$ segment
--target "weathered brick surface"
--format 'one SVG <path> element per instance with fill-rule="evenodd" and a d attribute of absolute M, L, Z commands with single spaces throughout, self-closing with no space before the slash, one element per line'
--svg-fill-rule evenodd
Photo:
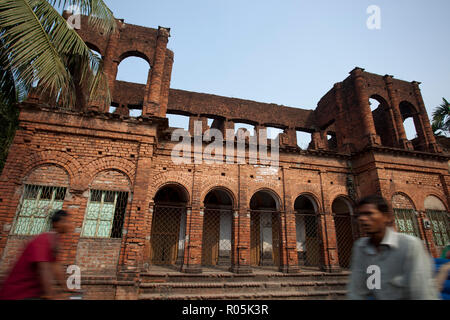
<path fill-rule="evenodd" d="M 112 86 L 113 101 L 121 111 L 110 115 L 105 107 L 93 106 L 66 111 L 51 109 L 43 98 L 21 104 L 20 124 L 0 180 L 0 271 L 7 269 L 24 240 L 11 234 L 11 228 L 25 183 L 65 186 L 68 190 L 63 209 L 70 210 L 74 231 L 63 238 L 61 258 L 65 264 L 79 264 L 86 274 L 105 274 L 134 280 L 135 274 L 150 264 L 151 236 L 156 193 L 169 185 L 184 195 L 187 214 L 184 256 L 179 260 L 184 271 L 195 272 L 201 271 L 204 201 L 208 193 L 217 188 L 225 190 L 232 200 L 231 266 L 234 272 L 249 272 L 251 262 L 250 233 L 250 201 L 258 191 L 269 192 L 278 204 L 278 216 L 280 227 L 280 271 L 295 272 L 298 263 L 296 248 L 294 205 L 298 196 L 305 195 L 313 201 L 317 216 L 322 268 L 331 271 L 338 270 L 340 266 L 333 206 L 335 199 L 343 199 L 353 207 L 358 198 L 374 193 L 381 194 L 397 208 L 413 208 L 417 211 L 421 235 L 433 255 L 437 255 L 431 231 L 423 228 L 425 198 L 432 195 L 441 200 L 445 207 L 450 207 L 448 185 L 450 181 L 448 155 L 441 153 L 432 136 L 417 84 L 372 74 L 357 68 L 342 82 L 335 85 L 320 101 L 314 111 L 206 94 L 170 89 L 170 81 L 173 53 L 166 49 L 168 30 L 163 28 L 157 30 L 121 24 L 120 32 L 107 38 L 82 28 L 80 35 L 104 56 L 107 75 Z M 275 126 L 283 129 L 279 168 L 250 164 L 248 150 L 245 159 L 235 156 L 233 164 L 213 163 L 174 164 L 171 153 L 177 142 L 171 142 L 166 113 L 178 113 L 206 123 L 206 118 L 214 118 L 218 129 L 233 128 L 235 122 L 253 124 L 257 130 Z M 80 237 L 91 189 L 129 192 L 121 239 L 88 239 Z M 140 85 L 115 81 L 118 62 L 131 55 L 136 55 L 148 60 L 152 67 L 147 85 Z M 406 101 L 416 108 L 419 138 L 414 144 L 405 138 L 400 107 L 401 101 Z M 93 294 L 103 298 L 136 298 L 134 288 L 113 284 L 98 284 L 92 284 Z M 312 133 L 313 140 L 307 151 L 296 146 L 295 129 Z M 369 101 L 370 96 L 382 101 L 382 108 L 371 115 Z M 144 109 L 144 117 L 128 117 L 128 107 Z M 191 158 L 198 157 L 208 145 L 204 144 L 201 150 L 192 149 Z M 333 134 L 335 141 L 327 141 L 327 134 Z"/>
<path fill-rule="evenodd" d="M 88 274 L 93 272 L 99 275 L 115 275 L 117 271 L 118 258 L 120 253 L 121 239 L 95 239 L 81 238 L 78 243 L 76 259 L 75 264 L 79 266 L 83 274 Z"/>

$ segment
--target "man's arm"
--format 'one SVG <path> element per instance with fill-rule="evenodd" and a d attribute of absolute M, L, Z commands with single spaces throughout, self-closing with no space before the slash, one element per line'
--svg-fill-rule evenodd
<path fill-rule="evenodd" d="M 50 262 L 38 262 L 37 265 L 38 272 L 43 292 L 43 298 L 48 299 L 54 299 L 56 298 L 55 293 L 52 286 L 53 282 L 53 278 L 52 263 Z"/>
<path fill-rule="evenodd" d="M 438 299 L 438 294 L 433 275 L 433 265 L 432 258 L 425 249 L 420 239 L 416 238 L 411 243 L 408 252 L 408 260 L 405 266 L 407 270 L 408 281 L 409 299 L 416 300 L 434 300 Z"/>
<path fill-rule="evenodd" d="M 369 290 L 366 283 L 366 274 L 364 269 L 363 271 L 363 261 L 362 257 L 361 248 L 358 241 L 354 244 L 352 252 L 351 265 L 351 273 L 348 285 L 347 286 L 347 299 L 354 300 L 365 300 L 369 294 Z"/>
<path fill-rule="evenodd" d="M 62 265 L 58 262 L 53 262 L 52 265 L 53 273 L 54 275 L 58 285 L 63 289 L 67 289 L 67 286 L 65 276 L 64 274 Z"/>

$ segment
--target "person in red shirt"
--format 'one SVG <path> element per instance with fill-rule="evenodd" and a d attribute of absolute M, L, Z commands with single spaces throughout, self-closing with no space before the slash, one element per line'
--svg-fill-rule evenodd
<path fill-rule="evenodd" d="M 56 299 L 58 296 L 52 284 L 56 281 L 65 291 L 66 289 L 62 267 L 57 261 L 58 244 L 60 236 L 71 231 L 71 225 L 68 218 L 68 213 L 63 210 L 58 210 L 51 216 L 52 228 L 50 232 L 43 233 L 37 236 L 27 244 L 27 245 L 0 289 L 0 300 L 44 299 Z"/>

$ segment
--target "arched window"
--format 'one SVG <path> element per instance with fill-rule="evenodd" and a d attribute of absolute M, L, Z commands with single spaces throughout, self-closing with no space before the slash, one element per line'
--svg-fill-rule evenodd
<path fill-rule="evenodd" d="M 52 213 L 56 210 L 62 209 L 68 186 L 69 186 L 69 177 L 64 169 L 55 165 L 43 165 L 34 169 L 26 179 L 22 191 L 22 195 L 19 206 L 18 206 L 13 228 L 12 233 L 18 235 L 35 235 L 50 230 L 51 226 L 50 219 Z"/>
<path fill-rule="evenodd" d="M 446 245 L 450 244 L 450 216 L 445 206 L 440 199 L 434 196 L 428 196 L 425 201 L 424 206 L 425 204 L 426 214 L 429 219 L 430 220 L 435 244 L 440 251 Z"/>
<path fill-rule="evenodd" d="M 94 179 L 91 185 L 88 203 L 84 220 L 81 236 L 89 238 L 121 238 L 128 198 L 130 186 L 128 178 L 121 172 L 113 170 L 107 170 L 99 173 Z"/>
<path fill-rule="evenodd" d="M 402 101 L 400 104 L 400 111 L 402 116 L 405 132 L 408 140 L 412 141 L 414 147 L 417 151 L 419 142 L 418 139 L 418 131 L 420 127 L 420 122 L 419 115 L 414 106 L 410 103 L 406 101 Z"/>
<path fill-rule="evenodd" d="M 149 63 L 142 56 L 137 53 L 128 53 L 123 60 L 119 63 L 116 79 L 118 81 L 123 81 L 132 83 L 137 84 L 146 85 L 150 78 L 150 73 L 151 69 Z M 130 116 L 134 117 L 138 117 L 142 115 L 142 104 L 145 98 L 142 96 L 138 105 L 129 105 L 125 106 L 130 110 Z"/>
<path fill-rule="evenodd" d="M 392 200 L 392 204 L 394 213 L 395 224 L 397 231 L 403 233 L 411 235 L 420 238 L 420 233 L 417 221 L 416 213 L 415 208 L 410 198 L 403 194 L 398 193 L 393 196 Z"/>

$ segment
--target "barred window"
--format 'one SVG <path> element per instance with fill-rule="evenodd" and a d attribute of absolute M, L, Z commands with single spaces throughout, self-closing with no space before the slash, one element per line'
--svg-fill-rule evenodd
<path fill-rule="evenodd" d="M 32 185 L 25 185 L 21 203 L 19 206 L 13 230 L 13 234 L 20 235 L 36 235 L 51 229 L 50 218 L 53 211 L 62 209 L 66 191 L 65 187 L 44 186 Z"/>
<path fill-rule="evenodd" d="M 108 191 L 96 190 L 91 190 L 89 202 L 87 208 L 82 234 L 83 237 L 108 238 L 122 238 L 122 229 L 128 196 L 127 192 Z"/>
<path fill-rule="evenodd" d="M 417 222 L 417 217 L 416 219 L 415 211 L 411 209 L 394 209 L 394 214 L 396 227 L 398 232 L 421 238 Z"/>
<path fill-rule="evenodd" d="M 450 228 L 449 215 L 446 211 L 434 210 L 426 210 L 426 213 L 431 222 L 432 229 L 434 241 L 437 246 L 447 246 L 450 242 Z"/>

